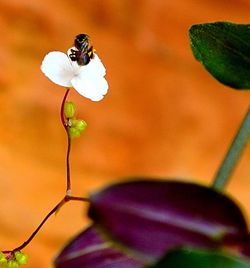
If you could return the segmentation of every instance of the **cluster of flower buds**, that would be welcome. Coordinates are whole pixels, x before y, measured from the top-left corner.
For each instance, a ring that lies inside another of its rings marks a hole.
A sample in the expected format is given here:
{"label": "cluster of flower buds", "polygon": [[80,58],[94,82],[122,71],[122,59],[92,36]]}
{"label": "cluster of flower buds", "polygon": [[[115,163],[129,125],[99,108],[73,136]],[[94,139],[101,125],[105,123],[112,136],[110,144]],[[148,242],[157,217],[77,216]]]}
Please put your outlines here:
{"label": "cluster of flower buds", "polygon": [[78,119],[75,118],[76,106],[73,102],[67,101],[66,101],[64,105],[64,114],[67,120],[67,130],[69,134],[70,138],[76,138],[80,137],[81,133],[86,129],[87,125],[87,124],[84,120]]}
{"label": "cluster of flower buds", "polygon": [[27,264],[28,260],[27,255],[19,251],[14,251],[16,252],[11,252],[10,254],[6,255],[4,253],[0,252],[0,266],[6,268],[18,268],[22,265]]}

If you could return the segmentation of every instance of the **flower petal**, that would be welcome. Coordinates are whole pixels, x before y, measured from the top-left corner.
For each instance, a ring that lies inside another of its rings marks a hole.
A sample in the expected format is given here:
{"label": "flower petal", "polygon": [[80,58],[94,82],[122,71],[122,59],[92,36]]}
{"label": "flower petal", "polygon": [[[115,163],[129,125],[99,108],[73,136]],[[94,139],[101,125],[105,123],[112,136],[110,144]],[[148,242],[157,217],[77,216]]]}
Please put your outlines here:
{"label": "flower petal", "polygon": [[106,94],[108,90],[108,84],[105,78],[101,76],[95,75],[94,76],[93,72],[91,76],[88,72],[82,71],[79,75],[74,77],[71,81],[72,84],[76,91],[81,95],[93,101],[100,101]]}
{"label": "flower petal", "polygon": [[82,73],[83,69],[85,73],[88,73],[88,75],[94,75],[105,76],[106,72],[106,70],[100,59],[97,54],[94,54],[94,58],[90,60],[90,62],[86,65],[82,66],[80,70]]}
{"label": "flower petal", "polygon": [[42,63],[41,68],[42,72],[53,82],[61,86],[70,87],[72,86],[71,81],[75,74],[73,68],[69,59],[66,54],[58,51],[55,51],[48,53],[45,57]]}

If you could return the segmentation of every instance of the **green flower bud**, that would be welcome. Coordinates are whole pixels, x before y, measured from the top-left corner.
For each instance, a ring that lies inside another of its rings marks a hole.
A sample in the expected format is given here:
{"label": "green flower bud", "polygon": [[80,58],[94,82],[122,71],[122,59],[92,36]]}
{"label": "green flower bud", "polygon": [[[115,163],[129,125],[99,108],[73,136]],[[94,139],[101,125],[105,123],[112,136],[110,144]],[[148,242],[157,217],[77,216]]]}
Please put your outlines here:
{"label": "green flower bud", "polygon": [[76,105],[72,102],[66,101],[64,105],[64,114],[66,118],[73,118],[75,114],[76,110]]}
{"label": "green flower bud", "polygon": [[68,127],[68,132],[71,139],[80,137],[81,133],[81,131],[80,131],[74,127],[70,127],[69,129]]}
{"label": "green flower bud", "polygon": [[0,266],[2,264],[6,264],[7,262],[7,261],[6,257],[4,253],[0,252]]}
{"label": "green flower bud", "polygon": [[86,129],[87,125],[87,124],[84,120],[70,119],[69,122],[69,126],[68,130],[71,138],[74,138],[79,137],[82,132]]}
{"label": "green flower bud", "polygon": [[15,258],[19,264],[27,264],[28,260],[28,259],[27,255],[19,251],[18,251],[14,253],[15,257]]}
{"label": "green flower bud", "polygon": [[83,120],[76,120],[75,124],[75,128],[79,130],[81,132],[82,132],[86,129],[87,125],[87,123]]}
{"label": "green flower bud", "polygon": [[12,259],[8,261],[6,267],[9,268],[19,268],[20,267],[19,263],[15,260]]}

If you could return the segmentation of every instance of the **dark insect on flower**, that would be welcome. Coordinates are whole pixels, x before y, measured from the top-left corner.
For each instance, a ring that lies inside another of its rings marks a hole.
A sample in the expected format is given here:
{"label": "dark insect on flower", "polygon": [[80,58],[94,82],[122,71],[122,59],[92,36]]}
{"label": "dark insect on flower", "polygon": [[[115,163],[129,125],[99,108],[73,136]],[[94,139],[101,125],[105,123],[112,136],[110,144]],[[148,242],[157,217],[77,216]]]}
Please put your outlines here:
{"label": "dark insect on flower", "polygon": [[80,34],[76,36],[74,41],[74,45],[76,49],[72,49],[70,50],[71,52],[69,55],[70,59],[73,61],[75,61],[81,66],[87,65],[90,61],[90,60],[94,58],[94,54],[95,50],[89,43],[89,36],[86,34]]}

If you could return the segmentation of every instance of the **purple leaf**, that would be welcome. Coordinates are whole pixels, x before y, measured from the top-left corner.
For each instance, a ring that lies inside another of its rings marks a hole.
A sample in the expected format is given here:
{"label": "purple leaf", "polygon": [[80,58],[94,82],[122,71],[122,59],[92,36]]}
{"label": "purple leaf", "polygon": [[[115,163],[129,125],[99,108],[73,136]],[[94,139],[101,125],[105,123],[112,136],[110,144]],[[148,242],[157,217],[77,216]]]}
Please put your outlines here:
{"label": "purple leaf", "polygon": [[131,249],[154,258],[159,257],[168,250],[174,247],[184,245],[212,248],[239,243],[244,239],[247,234],[247,225],[242,213],[236,204],[228,197],[207,187],[191,183],[172,181],[148,180],[132,181],[113,185],[95,194],[90,197],[91,203],[89,210],[89,216],[108,236]]}
{"label": "purple leaf", "polygon": [[247,237],[246,237],[245,241],[241,244],[239,249],[242,255],[243,255],[249,259],[250,259],[250,235]]}
{"label": "purple leaf", "polygon": [[112,242],[104,240],[101,237],[94,227],[90,227],[78,235],[67,245],[63,249],[56,258],[54,263],[56,268],[84,268],[82,267],[91,268],[119,268],[123,267],[130,268],[140,268],[144,267],[143,263],[129,256],[117,249],[113,247]]}

